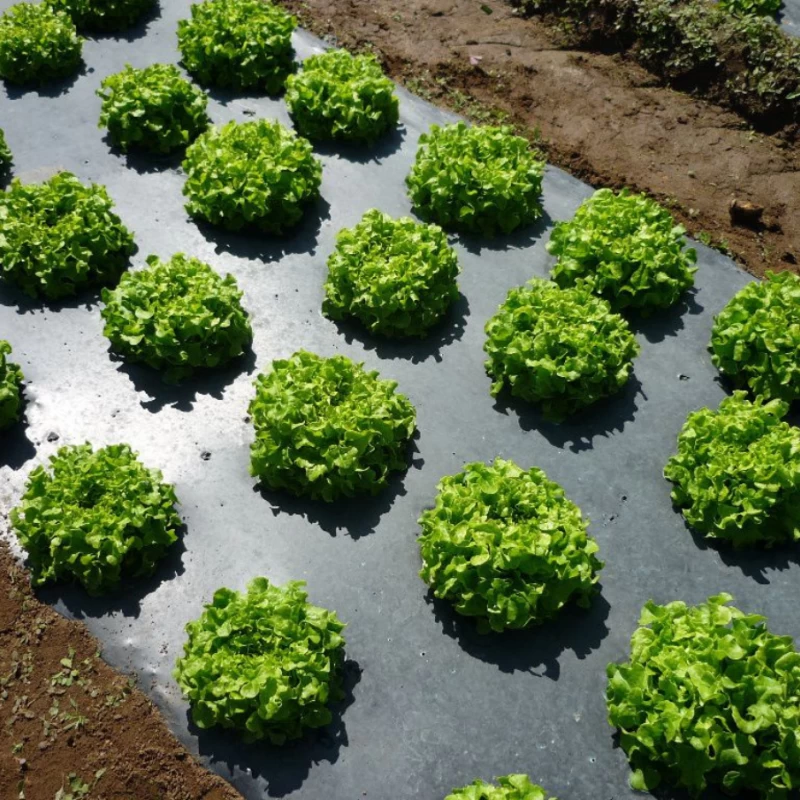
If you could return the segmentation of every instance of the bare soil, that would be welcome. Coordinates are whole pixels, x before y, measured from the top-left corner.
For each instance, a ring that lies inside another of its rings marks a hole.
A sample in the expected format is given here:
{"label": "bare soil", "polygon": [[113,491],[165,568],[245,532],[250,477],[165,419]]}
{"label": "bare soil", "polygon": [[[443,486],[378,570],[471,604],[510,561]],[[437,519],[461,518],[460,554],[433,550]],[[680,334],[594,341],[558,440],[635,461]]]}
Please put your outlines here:
{"label": "bare soil", "polygon": [[241,796],[220,778],[207,771],[185,750],[168,730],[156,709],[128,678],[114,671],[100,657],[98,643],[81,623],[68,620],[32,595],[27,572],[16,563],[5,542],[0,541],[0,797],[4,800],[75,800],[86,797],[92,800],[235,800]]}
{"label": "bare soil", "polygon": [[[510,121],[538,142],[551,162],[596,186],[627,187],[650,194],[671,208],[677,219],[695,236],[727,252],[757,276],[769,269],[798,271],[800,260],[800,220],[796,211],[800,192],[800,160],[790,134],[768,136],[754,132],[739,115],[665,86],[650,73],[623,56],[564,49],[557,32],[541,19],[523,19],[501,0],[281,0],[308,28],[332,42],[356,50],[371,50],[381,57],[388,72],[415,93],[483,122]],[[734,200],[765,209],[760,217],[731,219],[730,206]]]}

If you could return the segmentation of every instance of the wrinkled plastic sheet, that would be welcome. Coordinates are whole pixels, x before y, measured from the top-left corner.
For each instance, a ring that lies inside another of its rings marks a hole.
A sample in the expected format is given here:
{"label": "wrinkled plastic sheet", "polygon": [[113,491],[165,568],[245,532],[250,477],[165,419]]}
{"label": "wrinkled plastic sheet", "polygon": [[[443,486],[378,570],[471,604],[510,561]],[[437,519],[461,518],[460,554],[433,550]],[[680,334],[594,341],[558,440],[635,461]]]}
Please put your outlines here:
{"label": "wrinkled plastic sheet", "polygon": [[[554,220],[568,218],[592,189],[555,168],[546,171],[543,221],[520,233],[489,242],[467,237],[452,238],[462,263],[461,297],[447,323],[421,343],[381,343],[352,326],[338,326],[320,315],[325,265],[337,229],[352,225],[372,206],[397,216],[411,211],[403,185],[421,132],[454,118],[401,91],[401,129],[373,151],[319,147],[324,166],[322,197],[295,235],[287,239],[226,235],[193,223],[183,209],[179,159],[127,158],[110,148],[97,124],[100,103],[94,92],[103,77],[125,66],[177,60],[175,26],[188,10],[188,0],[170,0],[142,35],[86,42],[86,73],[50,92],[1,91],[0,115],[21,179],[33,182],[61,168],[106,185],[139,244],[136,266],[150,253],[166,256],[183,250],[237,276],[255,331],[254,352],[224,372],[169,388],[149,371],[114,360],[107,350],[96,295],[55,307],[32,303],[7,286],[0,287],[0,337],[9,339],[28,379],[27,426],[19,426],[0,443],[0,502],[6,510],[17,499],[30,469],[64,443],[128,443],[175,484],[187,533],[155,576],[111,598],[90,599],[78,588],[52,588],[40,594],[67,616],[85,620],[110,664],[136,675],[179,739],[250,799],[265,796],[326,800],[439,800],[454,786],[515,771],[525,772],[566,800],[631,797],[626,759],[614,743],[604,707],[605,664],[623,658],[645,600],[698,602],[716,592],[731,591],[743,609],[767,614],[774,631],[798,635],[796,562],[783,550],[761,555],[719,553],[691,535],[671,505],[662,470],[688,412],[704,405],[716,406],[725,394],[706,350],[713,316],[750,279],[726,257],[699,244],[697,288],[678,309],[635,324],[642,350],[627,390],[566,425],[549,425],[530,407],[491,399],[483,364],[483,326],[511,288],[548,273],[553,261],[544,248]],[[588,611],[568,610],[558,621],[537,630],[500,636],[479,636],[471,623],[431,599],[418,575],[417,517],[432,501],[438,480],[469,462],[498,456],[543,468],[588,515],[604,561],[601,593]],[[183,627],[221,585],[241,590],[257,574],[278,582],[305,579],[313,602],[336,610],[347,624],[347,696],[330,727],[286,748],[243,744],[234,733],[194,729],[171,672],[184,640]],[[396,381],[417,407],[419,429],[411,464],[379,497],[325,506],[257,490],[248,474],[248,406],[256,373],[300,348],[353,357]],[[290,123],[282,101],[213,92],[209,111],[215,123],[266,117]],[[299,33],[300,57],[321,49],[321,42]]]}

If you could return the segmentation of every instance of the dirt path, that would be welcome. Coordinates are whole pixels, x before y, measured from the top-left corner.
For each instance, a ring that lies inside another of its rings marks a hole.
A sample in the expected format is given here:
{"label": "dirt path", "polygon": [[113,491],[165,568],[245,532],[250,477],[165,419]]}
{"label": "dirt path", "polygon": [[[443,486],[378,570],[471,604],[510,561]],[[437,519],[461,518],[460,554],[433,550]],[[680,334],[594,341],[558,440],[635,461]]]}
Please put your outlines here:
{"label": "dirt path", "polygon": [[5,542],[0,542],[0,798],[11,800],[80,800],[234,800],[241,796],[226,783],[200,766],[170,733],[151,702],[123,676],[111,669],[98,655],[99,645],[81,623],[70,621],[36,599],[30,591],[27,573],[15,563]]}
{"label": "dirt path", "polygon": [[[314,32],[351,49],[371,49],[381,56],[390,74],[413,91],[482,121],[495,121],[507,113],[514,122],[532,133],[538,130],[550,161],[595,185],[627,186],[650,193],[672,208],[677,218],[698,238],[726,249],[756,275],[770,269],[797,269],[800,258],[800,220],[796,211],[800,194],[800,160],[792,144],[781,138],[754,134],[739,116],[663,87],[650,74],[622,57],[562,50],[542,21],[519,18],[503,0],[282,0]],[[765,207],[761,230],[732,225],[728,206],[734,198]]]}

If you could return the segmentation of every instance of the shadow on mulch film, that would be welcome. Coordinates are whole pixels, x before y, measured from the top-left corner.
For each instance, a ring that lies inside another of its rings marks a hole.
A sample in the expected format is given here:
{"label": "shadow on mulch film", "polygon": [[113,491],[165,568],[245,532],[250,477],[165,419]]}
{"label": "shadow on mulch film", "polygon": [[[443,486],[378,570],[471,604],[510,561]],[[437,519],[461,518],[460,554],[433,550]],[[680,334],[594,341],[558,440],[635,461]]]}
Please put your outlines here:
{"label": "shadow on mulch film", "polygon": [[[93,39],[112,39],[116,41],[120,41],[133,42],[145,36],[151,24],[161,17],[161,0],[154,3],[153,7],[144,13],[135,24],[123,31],[113,32],[81,32],[85,35]],[[169,0],[162,0],[166,2]]]}
{"label": "shadow on mulch film", "polygon": [[401,124],[369,146],[362,143],[347,142],[313,141],[314,150],[320,155],[330,157],[337,157],[343,160],[361,164],[379,163],[392,155],[399,150],[406,136],[406,127]]}
{"label": "shadow on mulch film", "polygon": [[36,455],[36,447],[27,435],[28,427],[27,419],[23,416],[21,419],[0,433],[0,467],[6,466],[16,471]]}
{"label": "shadow on mulch film", "polygon": [[696,531],[683,519],[685,529],[700,550],[713,550],[726,566],[737,568],[746,576],[763,585],[771,584],[770,573],[785,571],[800,563],[800,544],[793,542],[788,542],[768,548],[753,546],[736,550],[729,542],[713,539],[706,539],[702,533]]}
{"label": "shadow on mulch film", "polygon": [[82,308],[89,311],[99,305],[101,288],[95,286],[81,291],[76,295],[55,300],[49,300],[43,297],[33,298],[21,291],[17,286],[6,280],[1,280],[0,285],[0,305],[8,307],[16,307],[17,314],[50,313],[58,313],[63,310]]}
{"label": "shadow on mulch film", "polygon": [[484,662],[497,665],[500,671],[507,673],[522,671],[556,681],[560,675],[559,657],[567,650],[572,650],[578,659],[583,660],[599,647],[609,632],[606,622],[610,611],[610,605],[602,594],[593,595],[589,609],[583,609],[572,603],[565,606],[557,616],[541,625],[521,630],[507,630],[501,633],[492,632],[485,634],[479,633],[474,619],[459,614],[449,601],[436,598],[430,589],[425,597],[445,635],[456,640],[466,653]]}
{"label": "shadow on mulch film", "polygon": [[632,422],[638,409],[637,399],[640,395],[646,401],[642,386],[636,375],[632,373],[624,388],[617,394],[604,398],[559,424],[545,419],[538,407],[519,398],[511,396],[506,389],[495,399],[494,408],[505,416],[516,415],[523,430],[537,430],[552,444],[562,450],[568,443],[572,453],[593,449],[593,441],[597,436],[607,437],[615,433],[622,433],[627,422]]}
{"label": "shadow on mulch film", "polygon": [[79,69],[74,73],[66,77],[44,83],[40,85],[31,83],[19,85],[5,82],[5,89],[7,97],[11,100],[16,100],[29,93],[33,93],[41,97],[54,98],[67,94],[80,77],[93,72],[93,68],[87,68],[86,63],[82,62]]}
{"label": "shadow on mulch film", "polygon": [[158,562],[152,575],[139,578],[122,578],[121,584],[115,591],[99,596],[90,596],[80,584],[55,584],[43,586],[36,591],[39,599],[48,604],[53,605],[60,602],[74,618],[79,619],[104,617],[112,613],[121,613],[124,617],[139,618],[142,601],[162,584],[183,574],[185,570],[183,559],[186,549],[185,543],[186,525],[181,525],[177,531],[178,540],[170,546],[162,559]]}
{"label": "shadow on mulch film", "polygon": [[469,252],[476,255],[480,255],[485,251],[494,252],[528,248],[535,243],[552,224],[552,219],[545,209],[541,217],[531,224],[517,229],[508,235],[498,234],[493,237],[486,237],[477,234],[449,231],[465,248]]}
{"label": "shadow on mulch film", "polygon": [[264,742],[246,743],[234,732],[218,728],[200,729],[192,722],[191,712],[187,710],[188,727],[191,733],[197,737],[200,755],[218,763],[225,763],[231,772],[237,767],[251,773],[254,778],[263,777],[268,783],[267,794],[271,797],[282,797],[299,789],[307,778],[312,766],[323,762],[334,763],[338,760],[341,748],[346,748],[349,742],[343,716],[345,711],[355,700],[354,689],[361,679],[361,668],[355,660],[346,659],[343,669],[343,681],[344,699],[331,706],[333,721],[323,728],[308,731],[302,738],[279,747]]}
{"label": "shadow on mulch film", "polygon": [[285,491],[273,491],[259,484],[253,488],[270,504],[270,509],[274,516],[285,514],[301,516],[319,527],[331,536],[335,536],[341,531],[356,540],[375,532],[382,518],[391,508],[397,498],[406,494],[404,482],[408,469],[422,469],[424,461],[418,453],[417,440],[420,434],[417,430],[408,445],[407,454],[407,469],[402,472],[393,472],[389,478],[388,485],[375,496],[361,495],[352,498],[342,497],[330,503],[324,501],[297,497]]}
{"label": "shadow on mulch film", "polygon": [[127,376],[133,384],[136,391],[147,395],[149,399],[140,399],[140,406],[155,414],[168,406],[184,412],[191,411],[199,395],[208,395],[216,399],[222,399],[227,388],[242,374],[250,375],[254,372],[256,364],[256,354],[249,345],[247,350],[240,356],[223,367],[214,369],[199,369],[192,375],[177,385],[165,383],[160,372],[146,365],[127,362],[124,357],[116,353],[109,346],[109,354],[112,361],[118,362],[117,370]]}
{"label": "shadow on mulch film", "polygon": [[302,219],[296,227],[279,236],[255,232],[230,232],[201,220],[195,220],[196,226],[205,239],[214,246],[217,254],[224,252],[240,258],[264,262],[274,262],[280,260],[289,254],[316,254],[318,236],[324,222],[330,219],[330,205],[324,198],[320,197],[306,208]]}
{"label": "shadow on mulch film", "polygon": [[441,350],[461,339],[464,333],[469,312],[469,303],[465,294],[460,294],[441,321],[430,329],[424,338],[413,337],[405,340],[382,337],[372,334],[357,320],[338,320],[333,322],[348,344],[358,341],[366,350],[374,351],[381,359],[405,359],[415,363],[421,363],[431,358],[438,362],[442,361]]}
{"label": "shadow on mulch film", "polygon": [[696,301],[697,290],[693,288],[687,292],[681,300],[669,309],[659,310],[654,311],[650,316],[643,316],[637,313],[622,313],[627,317],[633,331],[642,334],[649,343],[658,343],[670,336],[676,336],[685,326],[684,319],[685,315],[694,316],[701,314],[705,308]]}
{"label": "shadow on mulch film", "polygon": [[178,171],[185,156],[185,146],[166,154],[153,153],[133,148],[128,151],[121,149],[107,131],[102,138],[103,142],[107,145],[110,153],[121,161],[124,161],[126,167],[133,170],[140,175],[151,174],[169,171]]}

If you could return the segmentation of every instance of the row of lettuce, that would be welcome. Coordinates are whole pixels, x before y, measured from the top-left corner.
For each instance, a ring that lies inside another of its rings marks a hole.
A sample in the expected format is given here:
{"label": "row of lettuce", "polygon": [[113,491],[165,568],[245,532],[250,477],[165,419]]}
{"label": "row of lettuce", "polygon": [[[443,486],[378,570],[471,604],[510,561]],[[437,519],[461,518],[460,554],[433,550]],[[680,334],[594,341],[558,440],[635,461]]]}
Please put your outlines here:
{"label": "row of lettuce", "polygon": [[[572,220],[556,223],[546,248],[556,257],[551,281],[536,280],[512,291],[486,326],[487,368],[495,395],[503,390],[541,406],[548,419],[560,420],[620,391],[628,381],[639,349],[628,318],[676,306],[693,284],[696,254],[668,212],[646,197],[601,188],[581,204]],[[144,270],[126,271],[135,248],[133,235],[121,221],[104,186],[86,185],[70,173],[59,173],[41,185],[15,182],[0,197],[0,275],[33,297],[55,300],[102,283],[104,331],[119,354],[163,371],[168,381],[180,381],[196,369],[220,367],[245,352],[253,333],[234,277],[220,275],[199,260],[179,253],[165,261],[151,255]],[[333,320],[354,319],[374,335],[397,338],[424,337],[435,325],[443,325],[458,295],[459,263],[443,229],[491,234],[529,224],[540,218],[543,166],[520,139],[504,128],[457,125],[434,127],[423,136],[406,184],[416,212],[430,223],[391,217],[373,208],[355,227],[340,231],[328,264],[323,312]],[[282,233],[298,225],[310,203],[319,196],[322,167],[309,142],[273,121],[259,120],[209,129],[188,147],[185,158],[187,210],[196,219],[229,229]],[[737,387],[750,389],[755,396],[792,402],[800,395],[800,365],[798,361],[798,277],[786,271],[745,287],[715,319],[710,346],[713,361]]]}
{"label": "row of lettuce", "polygon": [[[633,767],[631,784],[650,791],[663,782],[699,792],[709,785],[753,791],[764,797],[789,797],[800,781],[797,734],[800,658],[790,637],[771,634],[764,618],[732,608],[730,595],[718,595],[692,608],[681,602],[645,605],[627,662],[608,664],[606,698],[609,718]],[[493,464],[474,462],[440,481],[434,503],[420,518],[421,576],[433,592],[488,633],[554,623],[568,603],[588,607],[594,601],[603,564],[582,512],[542,470],[498,459]],[[343,694],[344,625],[334,612],[309,604],[303,582],[276,586],[263,576],[252,581],[244,593],[220,588],[199,618],[187,624],[187,638],[173,674],[189,701],[194,722],[201,728],[216,726],[237,730],[249,741],[265,739],[278,746],[332,720],[332,709]],[[11,512],[11,524],[28,555],[34,583],[77,580],[93,594],[118,589],[122,581],[150,574],[179,535],[176,493],[156,469],[145,467],[126,444],[94,450],[87,444],[65,447],[31,473],[20,504]],[[260,377],[250,412],[256,431],[250,467],[264,485],[303,496],[337,484],[345,495],[377,491],[392,471],[405,468],[404,446],[415,425],[413,406],[391,383],[340,356],[326,359],[301,351]],[[708,535],[740,543],[765,526],[777,542],[797,535],[800,434],[781,420],[782,400],[751,403],[739,392],[723,402],[718,412],[705,409],[693,414],[680,436],[679,451],[666,468],[678,500],[705,486],[703,496],[685,510],[687,521]],[[543,790],[519,774],[500,779],[499,787],[477,782],[450,797],[538,798]],[[795,485],[778,488],[790,472]],[[776,463],[776,444],[788,458]],[[762,494],[763,485],[775,482],[771,493]]]}
{"label": "row of lettuce", "polygon": [[[800,659],[790,638],[770,634],[762,617],[742,613],[722,594],[698,606],[646,604],[626,663],[609,665],[606,698],[610,720],[633,767],[632,785],[649,790],[664,782],[699,792],[710,784],[782,798],[800,786],[800,743],[797,738]],[[547,249],[557,258],[551,277],[513,290],[486,326],[486,364],[494,393],[506,392],[541,406],[547,418],[561,420],[623,389],[639,349],[628,319],[676,306],[693,284],[695,255],[667,212],[643,196],[599,190],[553,232]],[[149,257],[145,269],[126,272],[135,244],[104,188],[62,173],[41,185],[12,184],[0,199],[0,272],[31,296],[54,300],[102,283],[104,332],[118,353],[159,370],[171,382],[226,364],[249,348],[253,333],[235,279],[189,256]],[[458,259],[444,230],[493,235],[531,224],[542,216],[543,163],[509,129],[452,125],[423,135],[407,185],[419,222],[370,210],[354,228],[342,230],[329,260],[323,312],[332,319],[353,318],[375,336],[420,338],[445,319],[457,296]],[[742,289],[715,320],[710,348],[715,365],[741,389],[713,409],[691,413],[665,470],[675,502],[696,532],[736,547],[800,539],[800,432],[782,419],[800,392],[800,279],[786,272]],[[434,505],[420,517],[421,576],[433,592],[488,633],[554,623],[566,604],[591,605],[603,566],[581,510],[541,470],[501,460],[472,464],[439,482]],[[199,728],[220,725],[279,745],[329,721],[343,690],[344,625],[333,612],[309,604],[302,582],[277,586],[257,577],[243,593],[222,589],[191,624],[175,673]],[[208,128],[205,95],[167,64],[106,77],[100,123],[118,148],[165,152],[185,146],[187,211],[196,219],[229,229],[281,234],[296,226],[319,193],[322,168],[309,141],[268,120]],[[250,471],[265,488],[328,501],[381,491],[408,463],[408,444],[416,429],[416,410],[395,384],[342,356],[327,358],[301,351],[258,376],[249,410],[255,432]],[[34,582],[77,581],[93,594],[116,590],[125,581],[150,574],[180,535],[175,489],[124,444],[95,449],[87,444],[64,447],[32,473],[10,521],[29,557]],[[372,142],[397,125],[397,100],[374,60],[337,51],[314,57],[294,72],[290,16],[259,0],[211,0],[195,7],[178,32],[184,67],[200,83],[287,92],[287,104],[302,136]],[[81,44],[71,20],[85,30],[113,30],[133,23],[153,2],[52,0],[40,6],[18,5],[0,20],[0,74],[7,80],[45,80],[78,69]],[[450,800],[546,800],[547,793],[521,774],[453,791]],[[20,416],[22,375],[4,341],[0,345],[0,424]],[[0,160],[11,161],[0,139]]]}

